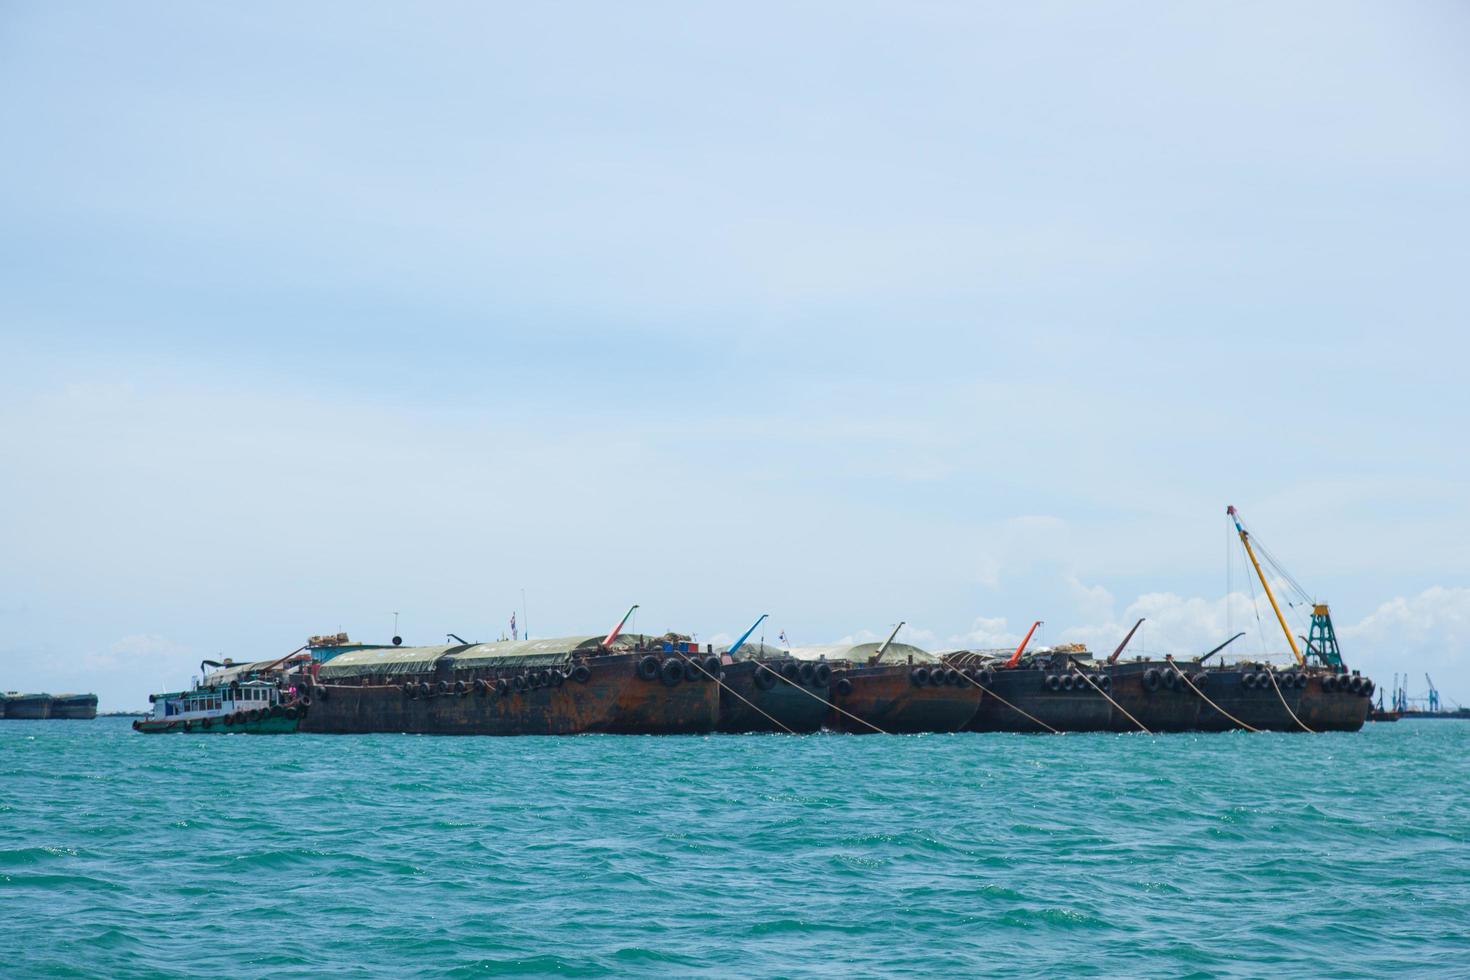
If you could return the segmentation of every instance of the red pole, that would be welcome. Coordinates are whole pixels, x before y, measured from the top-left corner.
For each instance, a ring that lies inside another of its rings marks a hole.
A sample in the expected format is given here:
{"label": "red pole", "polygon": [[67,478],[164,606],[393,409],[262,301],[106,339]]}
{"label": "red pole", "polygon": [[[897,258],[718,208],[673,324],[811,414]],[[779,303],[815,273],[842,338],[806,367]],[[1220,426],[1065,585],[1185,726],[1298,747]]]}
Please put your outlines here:
{"label": "red pole", "polygon": [[1032,636],[1037,628],[1041,625],[1042,621],[1036,621],[1032,626],[1012,656],[1004,665],[1007,668],[1014,667],[1017,663]]}

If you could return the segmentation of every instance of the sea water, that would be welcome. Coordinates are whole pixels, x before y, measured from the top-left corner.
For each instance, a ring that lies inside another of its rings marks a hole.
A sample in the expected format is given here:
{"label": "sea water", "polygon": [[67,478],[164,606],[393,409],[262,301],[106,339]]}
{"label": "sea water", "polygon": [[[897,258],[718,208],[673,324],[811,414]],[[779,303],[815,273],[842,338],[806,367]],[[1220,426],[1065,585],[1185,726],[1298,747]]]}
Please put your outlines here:
{"label": "sea water", "polygon": [[1359,734],[784,736],[496,738],[349,736],[136,735],[122,718],[92,721],[0,721],[0,976],[757,976],[874,975],[1371,977],[1470,975],[1470,722],[1424,721],[1371,725]]}

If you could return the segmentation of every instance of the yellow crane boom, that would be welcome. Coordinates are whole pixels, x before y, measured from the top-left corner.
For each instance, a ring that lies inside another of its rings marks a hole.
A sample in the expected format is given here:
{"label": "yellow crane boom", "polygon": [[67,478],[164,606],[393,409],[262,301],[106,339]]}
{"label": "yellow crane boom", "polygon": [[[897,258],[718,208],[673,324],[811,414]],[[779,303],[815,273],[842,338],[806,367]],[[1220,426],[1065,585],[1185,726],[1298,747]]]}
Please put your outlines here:
{"label": "yellow crane boom", "polygon": [[1226,511],[1233,521],[1243,544],[1291,649],[1299,665],[1305,666],[1305,661],[1287,624],[1252,548],[1248,533],[1241,524],[1235,507],[1231,504]]}

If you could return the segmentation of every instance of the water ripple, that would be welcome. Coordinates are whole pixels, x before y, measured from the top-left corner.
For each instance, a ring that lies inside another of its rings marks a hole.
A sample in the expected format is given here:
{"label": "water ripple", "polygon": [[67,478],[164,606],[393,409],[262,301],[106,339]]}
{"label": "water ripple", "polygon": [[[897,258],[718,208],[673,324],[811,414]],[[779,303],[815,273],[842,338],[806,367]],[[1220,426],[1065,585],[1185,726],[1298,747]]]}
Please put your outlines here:
{"label": "water ripple", "polygon": [[1470,948],[1470,826],[1465,823],[1470,723],[1423,722],[1371,727],[1361,735],[768,737],[502,739],[138,737],[118,722],[0,722],[0,931],[8,976],[732,976],[928,975],[1209,977],[1283,975],[1362,977],[1463,974]]}

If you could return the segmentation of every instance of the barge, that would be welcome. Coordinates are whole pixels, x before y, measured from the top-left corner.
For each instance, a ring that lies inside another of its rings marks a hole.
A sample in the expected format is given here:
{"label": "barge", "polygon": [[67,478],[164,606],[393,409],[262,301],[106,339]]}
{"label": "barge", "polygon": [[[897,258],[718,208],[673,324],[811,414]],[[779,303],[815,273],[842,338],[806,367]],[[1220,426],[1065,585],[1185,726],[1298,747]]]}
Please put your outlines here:
{"label": "barge", "polygon": [[95,694],[64,693],[60,694],[34,693],[24,693],[12,691],[0,695],[0,718],[15,719],[57,719],[90,720],[96,718],[98,700]]}
{"label": "barge", "polygon": [[581,636],[471,644],[363,649],[345,652],[312,667],[303,678],[309,712],[302,718],[301,731],[338,734],[376,732],[478,735],[642,734],[695,734],[715,731],[719,719],[721,663],[710,648],[703,651],[685,635],[619,636],[616,630],[609,637]]}

